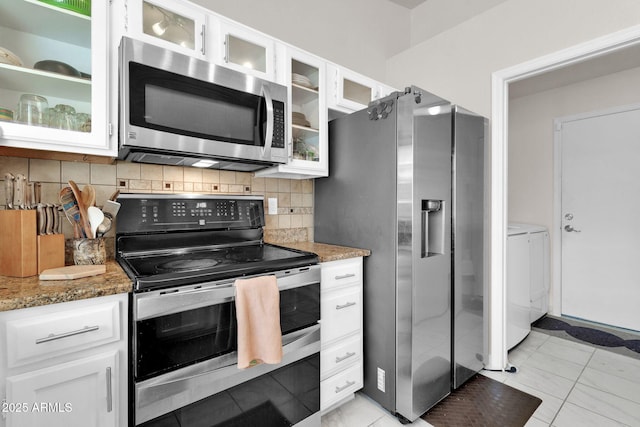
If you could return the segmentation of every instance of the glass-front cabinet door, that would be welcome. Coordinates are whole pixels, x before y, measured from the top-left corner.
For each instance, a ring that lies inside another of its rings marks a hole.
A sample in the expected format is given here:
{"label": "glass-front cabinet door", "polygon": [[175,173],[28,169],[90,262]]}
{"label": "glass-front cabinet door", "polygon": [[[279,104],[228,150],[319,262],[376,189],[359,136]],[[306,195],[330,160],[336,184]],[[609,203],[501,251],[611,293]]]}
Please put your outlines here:
{"label": "glass-front cabinet door", "polygon": [[274,40],[258,32],[253,31],[238,24],[232,23],[228,21],[222,20],[219,23],[219,29],[218,42],[221,43],[220,47],[217,51],[217,63],[242,72],[254,75],[267,80],[274,81],[276,76],[275,67],[275,44]]}
{"label": "glass-front cabinet door", "polygon": [[290,135],[289,160],[288,164],[256,172],[256,176],[273,176],[303,179],[328,175],[328,158],[327,131],[328,125],[326,101],[326,90],[325,61],[303,51],[283,45],[283,52],[277,56],[281,59],[277,67],[283,69],[282,79],[278,82],[286,85],[290,88],[289,95],[289,113]]}
{"label": "glass-front cabinet door", "polygon": [[330,91],[328,100],[329,108],[346,113],[357,111],[367,107],[370,101],[386,96],[392,92],[393,89],[367,77],[340,66],[333,64],[328,64],[327,68],[328,84]]}
{"label": "glass-front cabinet door", "polygon": [[109,2],[42,0],[0,0],[0,146],[59,151],[112,156],[115,152],[110,143],[108,117],[108,54],[107,45]]}
{"label": "glass-front cabinet door", "polygon": [[201,10],[184,2],[164,0],[141,0],[129,2],[128,11],[129,17],[128,32],[131,37],[135,38],[195,57],[204,58],[206,53],[205,39],[206,35],[206,14]]}

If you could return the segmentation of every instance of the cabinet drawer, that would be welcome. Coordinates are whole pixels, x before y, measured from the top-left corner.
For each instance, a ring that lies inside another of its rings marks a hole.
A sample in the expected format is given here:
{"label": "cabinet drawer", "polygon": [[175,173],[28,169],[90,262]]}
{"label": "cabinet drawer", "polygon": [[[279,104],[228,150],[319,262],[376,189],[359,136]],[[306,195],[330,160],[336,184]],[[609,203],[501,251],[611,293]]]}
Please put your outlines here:
{"label": "cabinet drawer", "polygon": [[362,356],[362,341],[359,334],[330,346],[321,350],[321,378],[324,378],[361,360]]}
{"label": "cabinet drawer", "polygon": [[348,396],[361,388],[363,383],[362,368],[362,364],[359,363],[325,380],[321,381],[321,410],[324,410]]}
{"label": "cabinet drawer", "polygon": [[321,340],[323,345],[337,338],[361,329],[362,315],[361,292],[360,287],[351,287],[347,289],[323,294],[321,298],[321,320],[322,324],[321,333]]}
{"label": "cabinet drawer", "polygon": [[106,343],[118,341],[120,337],[120,304],[116,301],[86,307],[66,309],[61,311],[24,318],[7,322],[8,367],[14,367],[60,355],[95,347]]}
{"label": "cabinet drawer", "polygon": [[321,287],[323,291],[331,289],[339,286],[353,284],[362,284],[362,258],[354,258],[351,259],[329,262],[322,265],[321,274]]}

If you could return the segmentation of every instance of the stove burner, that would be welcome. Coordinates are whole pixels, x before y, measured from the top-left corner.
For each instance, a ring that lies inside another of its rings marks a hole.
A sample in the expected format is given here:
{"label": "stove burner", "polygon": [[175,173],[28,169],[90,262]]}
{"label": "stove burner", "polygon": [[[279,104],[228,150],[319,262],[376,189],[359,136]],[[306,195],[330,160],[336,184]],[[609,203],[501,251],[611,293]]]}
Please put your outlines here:
{"label": "stove burner", "polygon": [[187,259],[183,260],[174,260],[163,263],[156,266],[156,270],[160,272],[170,272],[188,270],[197,270],[209,268],[213,267],[218,264],[218,261],[211,259]]}

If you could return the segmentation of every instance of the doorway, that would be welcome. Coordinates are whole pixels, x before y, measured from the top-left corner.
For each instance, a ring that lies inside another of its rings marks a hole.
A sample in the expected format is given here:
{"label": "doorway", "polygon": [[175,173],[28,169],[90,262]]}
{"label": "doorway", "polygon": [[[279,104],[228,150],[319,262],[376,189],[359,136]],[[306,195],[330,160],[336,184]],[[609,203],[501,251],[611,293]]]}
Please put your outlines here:
{"label": "doorway", "polygon": [[640,331],[640,314],[637,309],[640,298],[640,282],[634,268],[640,258],[640,247],[637,242],[638,232],[635,226],[640,205],[640,171],[637,164],[640,157],[638,138],[640,134],[640,105],[556,119],[555,133],[556,160],[559,164],[560,174],[556,178],[556,200],[560,205],[561,217],[556,219],[561,251],[556,257],[560,262],[561,311],[562,315],[618,327]]}
{"label": "doorway", "polygon": [[[619,32],[512,67],[492,73],[492,105],[491,182],[491,260],[490,264],[491,284],[491,293],[489,299],[491,321],[489,327],[489,357],[486,365],[487,369],[503,369],[508,366],[506,346],[506,324],[505,320],[506,306],[506,252],[507,208],[508,130],[509,84],[565,67],[572,64],[585,61],[640,44],[640,25]],[[554,272],[553,282],[558,283],[557,272]],[[553,250],[557,252],[555,244]]]}

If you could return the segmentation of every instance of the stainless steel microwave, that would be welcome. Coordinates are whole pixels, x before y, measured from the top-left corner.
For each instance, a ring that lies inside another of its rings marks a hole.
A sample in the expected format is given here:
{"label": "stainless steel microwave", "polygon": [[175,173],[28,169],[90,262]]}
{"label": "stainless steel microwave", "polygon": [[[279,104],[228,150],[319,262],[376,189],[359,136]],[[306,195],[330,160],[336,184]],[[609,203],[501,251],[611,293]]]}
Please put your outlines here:
{"label": "stainless steel microwave", "polygon": [[120,45],[119,106],[119,158],[137,162],[171,165],[193,166],[246,171],[258,170],[269,166],[286,163],[287,155],[288,128],[286,120],[287,87],[129,38],[123,37]]}

